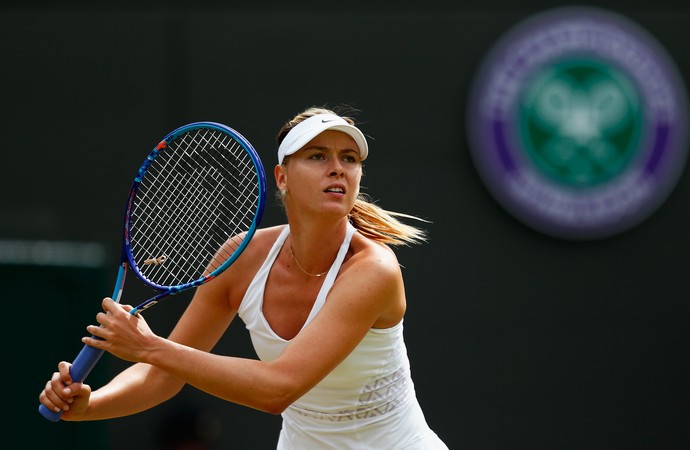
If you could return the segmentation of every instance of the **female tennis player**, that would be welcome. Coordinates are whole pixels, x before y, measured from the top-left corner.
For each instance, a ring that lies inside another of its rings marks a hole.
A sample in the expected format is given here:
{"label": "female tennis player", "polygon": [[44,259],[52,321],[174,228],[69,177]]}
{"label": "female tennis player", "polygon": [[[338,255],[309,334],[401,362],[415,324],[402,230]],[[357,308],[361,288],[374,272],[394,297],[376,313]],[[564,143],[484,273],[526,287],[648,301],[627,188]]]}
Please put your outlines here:
{"label": "female tennis player", "polygon": [[[98,325],[90,325],[86,331],[99,338],[85,337],[83,342],[135,363],[93,393],[86,383],[71,382],[68,363],[63,361],[38,397],[43,405],[61,413],[66,421],[98,420],[128,415],[149,409],[175,396],[186,383],[221,399],[283,416],[277,449],[448,449],[427,423],[416,397],[403,336],[403,319],[406,309],[405,288],[400,266],[391,246],[425,242],[425,232],[398,219],[412,217],[384,210],[359,193],[363,161],[368,155],[368,141],[352,119],[323,108],[309,108],[286,123],[278,133],[278,162],[273,172],[288,224],[258,230],[241,257],[214,281],[198,288],[190,304],[167,339],[154,334],[142,316],[130,314],[131,306],[121,305],[108,298],[103,300],[104,312],[97,315]],[[210,353],[237,314],[247,324],[259,361]]]}

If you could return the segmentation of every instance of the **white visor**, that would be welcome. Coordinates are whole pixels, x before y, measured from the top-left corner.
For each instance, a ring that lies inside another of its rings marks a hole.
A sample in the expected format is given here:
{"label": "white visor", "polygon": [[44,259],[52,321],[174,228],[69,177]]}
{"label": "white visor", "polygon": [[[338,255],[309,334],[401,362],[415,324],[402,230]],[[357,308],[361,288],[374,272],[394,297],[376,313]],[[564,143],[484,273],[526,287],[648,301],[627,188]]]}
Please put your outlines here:
{"label": "white visor", "polygon": [[361,160],[367,159],[368,151],[368,145],[365,137],[360,130],[339,116],[332,114],[317,114],[301,122],[291,129],[285,137],[279,147],[278,152],[278,164],[282,164],[284,157],[293,154],[298,151],[319,134],[327,130],[333,130],[345,133],[352,137],[358,146]]}

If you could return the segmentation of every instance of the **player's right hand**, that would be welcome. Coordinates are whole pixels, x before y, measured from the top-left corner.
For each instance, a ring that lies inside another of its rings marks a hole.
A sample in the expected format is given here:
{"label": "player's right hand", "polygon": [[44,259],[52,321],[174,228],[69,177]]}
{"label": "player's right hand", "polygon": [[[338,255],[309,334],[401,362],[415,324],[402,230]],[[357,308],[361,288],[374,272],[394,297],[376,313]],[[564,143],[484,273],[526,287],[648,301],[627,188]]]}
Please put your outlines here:
{"label": "player's right hand", "polygon": [[58,364],[58,372],[53,373],[52,377],[46,384],[39,396],[39,400],[44,406],[53,411],[62,413],[61,419],[67,420],[78,418],[86,409],[88,405],[91,389],[89,385],[77,382],[73,382],[70,375],[70,363],[63,361]]}

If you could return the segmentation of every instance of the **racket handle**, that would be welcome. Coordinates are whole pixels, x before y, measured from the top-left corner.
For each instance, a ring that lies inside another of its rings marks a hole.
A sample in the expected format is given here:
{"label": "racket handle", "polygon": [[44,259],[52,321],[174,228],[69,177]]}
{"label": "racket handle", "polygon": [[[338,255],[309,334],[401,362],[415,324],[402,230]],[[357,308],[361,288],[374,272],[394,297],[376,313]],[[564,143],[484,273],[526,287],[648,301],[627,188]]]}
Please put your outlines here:
{"label": "racket handle", "polygon": [[[73,362],[70,368],[70,375],[73,382],[83,382],[95,366],[98,361],[105,351],[84,344],[84,346]],[[119,303],[125,281],[128,264],[126,257],[123,255],[122,263],[119,268],[112,299]],[[40,404],[39,411],[48,421],[57,422],[60,420],[62,413],[53,411]],[[101,339],[93,335],[92,338]]]}
{"label": "racket handle", "polygon": [[[70,368],[70,374],[73,382],[83,382],[95,366],[99,359],[103,355],[104,351],[87,345],[85,345],[75,359]],[[42,404],[39,407],[39,411],[48,421],[56,422],[60,420],[62,413],[51,410]]]}

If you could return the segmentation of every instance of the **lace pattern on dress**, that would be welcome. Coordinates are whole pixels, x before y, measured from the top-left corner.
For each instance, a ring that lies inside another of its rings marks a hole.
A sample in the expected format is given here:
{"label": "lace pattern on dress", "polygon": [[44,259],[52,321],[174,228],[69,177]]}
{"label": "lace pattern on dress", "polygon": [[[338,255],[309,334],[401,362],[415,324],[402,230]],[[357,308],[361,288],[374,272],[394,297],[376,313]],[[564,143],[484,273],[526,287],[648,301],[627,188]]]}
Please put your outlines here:
{"label": "lace pattern on dress", "polygon": [[288,408],[302,416],[333,422],[339,422],[366,419],[386,414],[398,408],[410,398],[408,394],[411,385],[407,370],[403,367],[390,375],[373,381],[364,387],[359,399],[357,408],[333,413],[326,413],[304,409],[293,405]]}

